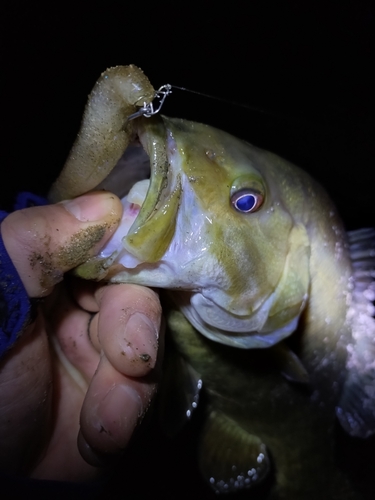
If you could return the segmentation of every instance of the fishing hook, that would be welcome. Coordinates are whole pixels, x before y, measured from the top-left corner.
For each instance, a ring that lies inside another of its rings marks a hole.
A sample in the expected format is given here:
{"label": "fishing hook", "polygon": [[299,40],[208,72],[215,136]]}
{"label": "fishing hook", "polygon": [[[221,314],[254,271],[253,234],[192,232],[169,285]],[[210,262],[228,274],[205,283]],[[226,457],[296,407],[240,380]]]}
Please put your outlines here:
{"label": "fishing hook", "polygon": [[[168,84],[163,85],[156,91],[155,96],[153,101],[149,103],[144,103],[142,107],[136,112],[130,115],[127,120],[128,121],[132,120],[141,116],[148,118],[158,113],[162,107],[167,96],[172,93],[172,85]],[[157,106],[154,108],[154,100],[158,100]]]}

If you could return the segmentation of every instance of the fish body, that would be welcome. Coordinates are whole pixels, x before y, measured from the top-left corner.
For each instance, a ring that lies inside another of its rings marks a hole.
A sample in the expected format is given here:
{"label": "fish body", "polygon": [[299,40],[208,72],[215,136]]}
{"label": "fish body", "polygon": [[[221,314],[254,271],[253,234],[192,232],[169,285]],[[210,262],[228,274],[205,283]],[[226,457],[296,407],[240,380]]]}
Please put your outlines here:
{"label": "fish body", "polygon": [[[374,297],[373,274],[374,233],[370,230],[347,235],[335,208],[324,190],[304,171],[275,155],[206,125],[158,116],[152,119],[140,118],[126,124],[126,151],[120,163],[117,151],[113,158],[115,181],[109,177],[98,185],[123,196],[124,216],[117,234],[97,258],[83,264],[75,272],[86,278],[132,283],[167,289],[172,304],[167,315],[170,340],[170,357],[181,360],[174,374],[182,377],[181,390],[187,389],[186,403],[179,417],[183,424],[196,406],[202,381],[207,397],[206,417],[201,436],[199,458],[202,475],[217,493],[233,492],[256,486],[274,474],[276,478],[269,491],[269,498],[292,499],[327,498],[348,499],[361,498],[337,466],[335,458],[335,427],[338,420],[352,436],[367,437],[375,431],[375,340],[371,304]],[[85,151],[82,134],[62,178],[78,178],[69,164],[76,161],[77,149]],[[51,193],[64,192],[58,180]]]}
{"label": "fish body", "polygon": [[[335,449],[335,410],[343,384],[345,365],[335,359],[336,368],[344,370],[336,372],[337,380],[329,377],[334,370],[313,374],[308,385],[292,383],[283,376],[272,349],[245,351],[218,344],[206,339],[185,322],[180,312],[175,311],[168,319],[175,350],[199,374],[206,396],[206,419],[200,439],[199,458],[201,470],[206,481],[219,493],[233,492],[257,485],[271,476],[271,460],[274,465],[274,481],[267,498],[303,499],[324,498],[359,498],[345,476],[337,467]],[[304,365],[310,378],[312,366],[324,365],[324,360],[316,353],[313,363]],[[299,352],[301,362],[307,362]],[[263,462],[258,461],[264,455]]]}

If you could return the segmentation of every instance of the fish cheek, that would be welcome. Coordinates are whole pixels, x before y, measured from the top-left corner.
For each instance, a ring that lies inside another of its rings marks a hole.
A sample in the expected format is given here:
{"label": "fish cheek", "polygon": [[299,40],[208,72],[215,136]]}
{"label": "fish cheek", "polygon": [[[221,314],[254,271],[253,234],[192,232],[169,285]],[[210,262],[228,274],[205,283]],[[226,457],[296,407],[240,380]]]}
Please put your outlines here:
{"label": "fish cheek", "polygon": [[226,222],[216,226],[216,241],[221,243],[213,246],[212,250],[229,278],[230,285],[228,289],[228,294],[232,299],[231,310],[250,314],[260,306],[275,290],[283,274],[286,259],[289,249],[289,236],[293,226],[293,221],[288,213],[280,209],[272,213],[267,213],[266,208],[262,208],[259,212],[246,214],[238,213],[233,208],[229,214]]}
{"label": "fish cheek", "polygon": [[292,228],[289,238],[289,248],[282,276],[275,291],[275,301],[269,312],[269,318],[265,326],[267,330],[276,330],[282,327],[301,313],[307,300],[310,280],[309,264],[310,254],[310,246],[307,232],[304,226],[300,224]]}

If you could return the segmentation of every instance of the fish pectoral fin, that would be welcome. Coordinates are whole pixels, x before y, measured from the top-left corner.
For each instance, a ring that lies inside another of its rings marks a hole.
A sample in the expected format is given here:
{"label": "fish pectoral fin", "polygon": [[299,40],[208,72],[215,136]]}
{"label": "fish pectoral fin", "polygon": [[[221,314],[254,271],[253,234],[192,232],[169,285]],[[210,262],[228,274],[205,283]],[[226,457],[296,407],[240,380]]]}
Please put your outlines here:
{"label": "fish pectoral fin", "polygon": [[306,369],[298,357],[284,342],[281,342],[270,348],[270,351],[273,357],[275,362],[279,367],[282,374],[288,381],[306,385],[310,382],[309,375]]}
{"label": "fish pectoral fin", "polygon": [[209,415],[202,432],[199,450],[199,463],[201,472],[207,482],[216,493],[232,493],[253,487],[258,484],[266,477],[270,470],[270,461],[265,444],[256,436],[249,433],[240,427],[235,421],[218,411],[212,411]]}
{"label": "fish pectoral fin", "polygon": [[372,368],[362,372],[352,368],[344,385],[343,390],[339,404],[336,408],[336,415],[341,425],[348,434],[354,437],[365,439],[375,434],[375,369]]}
{"label": "fish pectoral fin", "polygon": [[168,350],[164,362],[162,383],[159,392],[159,413],[160,425],[164,433],[169,437],[174,437],[179,433],[198,407],[200,393],[202,386],[202,381],[198,373],[183,358],[172,346],[168,346]]}

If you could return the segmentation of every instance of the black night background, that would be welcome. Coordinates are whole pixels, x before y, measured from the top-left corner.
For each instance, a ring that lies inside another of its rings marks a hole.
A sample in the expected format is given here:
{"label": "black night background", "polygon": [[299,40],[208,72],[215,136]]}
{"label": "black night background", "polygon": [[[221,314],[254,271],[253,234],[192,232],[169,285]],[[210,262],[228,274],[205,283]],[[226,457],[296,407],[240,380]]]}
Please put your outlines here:
{"label": "black night background", "polygon": [[[98,77],[108,67],[133,63],[142,68],[156,89],[165,82],[219,98],[212,99],[192,93],[175,90],[166,102],[163,113],[214,125],[288,159],[305,169],[325,187],[336,204],[348,229],[374,226],[374,191],[375,121],[374,108],[375,4],[369,0],[354,0],[315,2],[283,1],[215,2],[126,2],[22,2],[15,0],[2,2],[1,30],[2,172],[0,205],[2,209],[10,209],[16,193],[25,189],[44,196],[62,166],[77,133],[87,96]],[[155,495],[165,499],[184,498],[215,498],[201,483],[196,469],[188,464],[192,449],[190,436],[183,436],[180,443],[158,451],[162,438],[153,439],[141,437],[142,450],[136,447],[135,455],[113,483],[110,498],[143,498]],[[348,440],[343,455],[358,455],[357,470],[351,470],[367,498],[374,498],[374,439],[367,443]],[[167,461],[162,459],[167,451],[170,455]]]}

